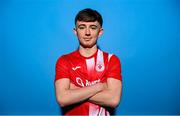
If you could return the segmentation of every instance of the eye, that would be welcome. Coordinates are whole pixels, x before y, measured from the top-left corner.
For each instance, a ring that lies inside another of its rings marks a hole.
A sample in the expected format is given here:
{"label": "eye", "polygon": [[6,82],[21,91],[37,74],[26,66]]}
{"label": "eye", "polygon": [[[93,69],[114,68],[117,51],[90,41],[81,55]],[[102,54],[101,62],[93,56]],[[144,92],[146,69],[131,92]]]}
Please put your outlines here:
{"label": "eye", "polygon": [[91,26],[90,28],[94,30],[95,30],[99,27],[95,26]]}
{"label": "eye", "polygon": [[85,29],[85,26],[78,26],[78,29],[83,30],[81,29]]}

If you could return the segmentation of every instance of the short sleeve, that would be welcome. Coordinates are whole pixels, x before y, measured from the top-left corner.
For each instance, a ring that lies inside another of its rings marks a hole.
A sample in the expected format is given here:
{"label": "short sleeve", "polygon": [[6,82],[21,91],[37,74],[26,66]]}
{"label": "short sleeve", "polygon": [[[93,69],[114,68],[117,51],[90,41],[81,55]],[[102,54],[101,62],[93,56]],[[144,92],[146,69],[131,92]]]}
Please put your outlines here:
{"label": "short sleeve", "polygon": [[62,78],[69,78],[69,72],[68,63],[64,56],[62,56],[57,60],[55,70],[55,81]]}
{"label": "short sleeve", "polygon": [[108,67],[107,71],[105,75],[107,78],[114,78],[122,81],[121,68],[121,64],[119,58],[117,56],[113,55],[110,59],[108,63]]}

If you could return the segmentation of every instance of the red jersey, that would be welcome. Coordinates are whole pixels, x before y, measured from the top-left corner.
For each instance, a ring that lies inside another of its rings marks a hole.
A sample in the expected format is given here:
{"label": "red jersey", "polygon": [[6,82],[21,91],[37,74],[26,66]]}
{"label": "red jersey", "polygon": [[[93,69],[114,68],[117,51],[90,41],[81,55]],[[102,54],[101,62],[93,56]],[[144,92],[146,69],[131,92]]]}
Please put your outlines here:
{"label": "red jersey", "polygon": [[[93,85],[99,82],[106,82],[108,77],[109,78],[114,78],[120,80],[122,80],[121,73],[120,61],[117,56],[110,54],[109,54],[98,49],[95,54],[89,57],[85,57],[80,54],[78,50],[69,54],[61,56],[58,60],[56,64],[56,74],[55,81],[62,78],[69,78],[71,82],[72,83],[79,87],[84,87]],[[65,111],[65,115],[109,115],[109,113],[107,109],[98,105],[88,102],[85,102],[77,104],[71,106],[67,106],[67,111]]]}

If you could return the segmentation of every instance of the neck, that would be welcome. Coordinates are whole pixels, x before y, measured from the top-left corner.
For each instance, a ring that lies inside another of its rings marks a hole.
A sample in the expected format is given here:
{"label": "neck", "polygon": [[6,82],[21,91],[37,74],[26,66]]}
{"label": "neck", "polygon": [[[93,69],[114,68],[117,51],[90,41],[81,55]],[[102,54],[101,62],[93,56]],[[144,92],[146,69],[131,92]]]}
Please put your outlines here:
{"label": "neck", "polygon": [[93,55],[97,50],[97,48],[98,50],[97,45],[95,45],[91,48],[83,48],[80,44],[79,50],[80,54],[85,57],[89,57]]}

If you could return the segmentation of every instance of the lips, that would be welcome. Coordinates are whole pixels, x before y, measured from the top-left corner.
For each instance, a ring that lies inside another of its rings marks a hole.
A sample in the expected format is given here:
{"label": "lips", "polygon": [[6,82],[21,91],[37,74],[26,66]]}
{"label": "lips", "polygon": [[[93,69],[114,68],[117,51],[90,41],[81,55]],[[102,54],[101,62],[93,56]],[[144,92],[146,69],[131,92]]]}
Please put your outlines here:
{"label": "lips", "polygon": [[91,38],[82,38],[85,40],[91,40]]}

